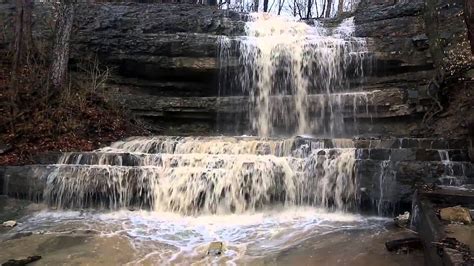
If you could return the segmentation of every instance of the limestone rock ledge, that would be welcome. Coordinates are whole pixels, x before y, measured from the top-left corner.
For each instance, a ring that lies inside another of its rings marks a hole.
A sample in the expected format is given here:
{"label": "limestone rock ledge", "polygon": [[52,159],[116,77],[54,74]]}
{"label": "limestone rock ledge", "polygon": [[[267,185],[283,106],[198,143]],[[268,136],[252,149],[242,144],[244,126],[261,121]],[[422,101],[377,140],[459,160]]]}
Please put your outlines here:
{"label": "limestone rock ledge", "polygon": [[[221,64],[232,64],[236,62],[219,62],[218,51],[219,37],[243,35],[246,14],[221,10],[206,6],[183,4],[156,4],[114,3],[84,4],[78,5],[72,41],[71,56],[72,69],[88,57],[97,57],[103,65],[108,66],[112,73],[109,83],[111,97],[123,106],[132,110],[136,116],[146,121],[150,128],[162,134],[212,134],[215,130],[215,124],[222,109],[246,112],[245,98],[237,98],[216,100],[219,68]],[[377,110],[374,115],[357,114],[361,127],[357,130],[357,134],[407,135],[418,126],[424,113],[432,103],[432,85],[442,68],[445,73],[455,76],[472,62],[466,61],[470,54],[467,31],[462,14],[462,0],[423,0],[403,1],[363,0],[355,13],[356,36],[366,38],[371,56],[369,64],[370,70],[363,81],[352,81],[355,91],[376,92],[379,98],[391,99],[385,103],[368,104],[371,110]],[[37,4],[34,11],[34,38],[39,39],[51,38],[52,21],[45,19],[51,11],[51,5]],[[13,4],[0,4],[0,18],[5,21],[4,34],[0,34],[0,50],[5,51],[11,38],[11,21],[14,8]],[[347,109],[354,105],[348,101]],[[239,117],[246,117],[244,113]]]}

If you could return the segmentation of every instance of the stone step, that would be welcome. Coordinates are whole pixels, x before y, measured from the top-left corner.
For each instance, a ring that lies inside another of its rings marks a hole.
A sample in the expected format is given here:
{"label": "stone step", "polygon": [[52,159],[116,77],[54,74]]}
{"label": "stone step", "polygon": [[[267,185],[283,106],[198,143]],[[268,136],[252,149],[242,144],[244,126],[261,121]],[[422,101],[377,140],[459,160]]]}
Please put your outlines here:
{"label": "stone step", "polygon": [[[390,117],[413,114],[417,112],[416,108],[407,103],[406,90],[398,88],[389,88],[382,90],[362,91],[328,94],[311,94],[306,97],[308,100],[308,112],[314,115],[324,112],[330,112],[328,105],[341,110],[345,117],[354,118]],[[110,97],[120,104],[130,109],[135,112],[140,112],[143,116],[148,112],[154,116],[161,113],[161,116],[171,115],[174,113],[209,113],[213,114],[217,113],[222,114],[247,113],[250,107],[249,103],[250,99],[245,96],[215,97],[162,97],[150,95],[143,95],[120,92],[111,92]],[[289,108],[295,104],[292,96],[270,96],[270,106],[284,106]],[[322,110],[321,106],[326,106]]]}
{"label": "stone step", "polygon": [[156,154],[175,154],[240,155],[244,154],[253,155],[272,155],[280,157],[291,157],[300,158],[319,153],[329,153],[333,150],[342,151],[346,149],[355,149],[355,159],[403,161],[469,161],[467,149],[471,145],[468,140],[458,139],[447,140],[443,139],[417,139],[413,138],[367,139],[362,138],[352,139],[322,139],[307,137],[283,138],[233,137],[192,137],[158,136],[156,137],[134,137],[114,143],[115,148],[104,148],[94,152],[78,152],[66,153],[52,152],[36,155],[32,160],[38,164],[57,164],[62,156],[67,155],[71,158],[63,163],[96,164],[100,161],[115,165],[141,165],[141,162],[160,159]]}
{"label": "stone step", "polygon": [[114,90],[118,93],[133,95],[148,95],[164,97],[195,97],[214,96],[216,92],[215,88],[206,83],[198,82],[172,81],[161,81],[145,80],[134,78],[123,78],[115,77],[107,82],[108,88]]}
{"label": "stone step", "polygon": [[56,161],[51,163],[57,165],[90,165],[91,167],[98,166],[122,166],[137,167],[141,166],[152,167],[180,168],[189,167],[200,167],[204,169],[220,169],[229,164],[240,161],[250,163],[266,160],[285,160],[291,164],[302,164],[304,159],[295,157],[281,157],[277,159],[272,155],[240,154],[204,154],[200,153],[178,154],[156,154],[134,153],[114,153],[92,152],[84,153],[80,152],[74,153],[62,153]]}
{"label": "stone step", "polygon": [[[301,158],[318,155],[329,156],[334,153],[340,153],[346,150],[345,148],[309,149],[301,148],[299,149],[291,150],[277,154],[272,154],[270,150],[261,149],[253,151],[256,153],[248,152],[244,150],[239,154],[227,153],[233,150],[215,152],[209,151],[205,153],[156,153],[124,152],[84,152],[52,153],[38,156],[38,160],[34,161],[39,164],[65,164],[88,165],[144,166],[160,166],[164,163],[170,167],[184,163],[195,163],[200,162],[204,166],[208,165],[209,167],[213,168],[218,164],[244,158],[251,161],[260,158],[256,156],[275,156],[295,161],[301,161]],[[354,149],[354,158],[358,160],[391,161],[391,162],[402,161],[440,161],[446,164],[454,162],[468,162],[469,158],[466,150],[442,150],[420,149]]]}
{"label": "stone step", "polygon": [[393,161],[442,161],[446,162],[455,161],[470,161],[467,149],[460,149],[444,150],[432,149],[410,148],[386,149],[388,148],[377,148],[375,149],[356,149],[356,158],[359,159],[384,160]]}
{"label": "stone step", "polygon": [[470,141],[466,139],[454,139],[432,138],[356,138],[353,140],[356,148],[371,148],[375,149],[380,148],[408,148],[431,149],[466,149],[472,146]]}
{"label": "stone step", "polygon": [[368,175],[374,174],[373,178],[379,178],[379,174],[384,171],[391,174],[396,175],[398,180],[414,180],[419,182],[430,183],[437,181],[439,177],[448,176],[463,176],[469,178],[474,178],[474,165],[469,162],[452,162],[430,161],[391,161],[369,160],[357,160],[357,174]]}
{"label": "stone step", "polygon": [[[410,208],[413,194],[416,189],[417,185],[435,183],[441,185],[447,185],[447,177],[451,178],[450,183],[455,185],[464,184],[474,184],[474,165],[469,162],[449,162],[449,163],[438,161],[390,161],[368,160],[359,160],[356,164],[356,172],[359,177],[361,192],[361,200],[367,205],[371,205],[371,208],[378,208],[381,215],[380,210],[386,210],[390,211]],[[384,214],[391,215],[396,213],[386,213]]]}
{"label": "stone step", "polygon": [[305,145],[318,149],[335,148],[350,148],[373,149],[387,148],[388,149],[408,148],[431,149],[466,149],[472,146],[470,141],[466,139],[421,138],[395,138],[373,137],[366,138],[362,137],[348,138],[320,138],[303,135],[289,138],[281,137],[266,137],[244,136],[192,136],[188,137],[172,136],[139,137],[132,137],[125,140],[123,142],[135,141],[139,143],[147,142],[147,145],[157,144],[161,142],[165,142],[171,145],[175,145],[181,143],[186,143],[190,145],[206,145],[222,143],[234,144],[239,146],[251,144],[252,145],[287,145],[287,147],[292,149]]}

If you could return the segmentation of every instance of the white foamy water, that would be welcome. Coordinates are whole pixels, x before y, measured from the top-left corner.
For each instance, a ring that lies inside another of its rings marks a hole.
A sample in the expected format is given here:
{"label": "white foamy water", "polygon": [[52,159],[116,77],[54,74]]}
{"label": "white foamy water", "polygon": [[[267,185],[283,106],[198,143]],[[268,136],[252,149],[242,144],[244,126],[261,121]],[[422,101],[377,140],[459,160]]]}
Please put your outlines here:
{"label": "white foamy water", "polygon": [[[48,204],[60,208],[88,208],[95,207],[111,209],[125,208],[131,206],[159,211],[166,211],[189,215],[241,213],[263,209],[274,205],[293,206],[314,206],[337,210],[346,210],[356,205],[358,197],[357,182],[354,171],[355,153],[353,148],[337,149],[320,148],[321,143],[308,141],[299,138],[275,140],[223,137],[219,138],[189,137],[164,137],[136,138],[115,143],[108,147],[92,153],[72,153],[64,155],[45,178],[46,186],[43,197]],[[343,140],[333,142],[344,147],[347,143]]]}
{"label": "white foamy water", "polygon": [[[261,137],[275,135],[278,128],[285,133],[293,133],[302,134],[315,132],[328,135],[341,134],[344,130],[343,114],[346,103],[339,92],[347,92],[352,94],[349,84],[349,78],[359,78],[364,76],[363,60],[367,53],[365,40],[353,37],[354,27],[353,18],[345,20],[335,29],[326,29],[316,21],[312,26],[292,18],[259,13],[253,14],[250,21],[245,24],[246,36],[238,39],[238,51],[234,52],[229,38],[221,38],[220,60],[229,63],[236,54],[240,65],[232,75],[222,70],[221,94],[248,94],[250,98],[249,121],[254,132]],[[324,97],[317,97],[310,104],[309,99],[315,93]],[[279,98],[274,96],[290,96],[290,98]],[[354,100],[360,96],[354,95]],[[315,115],[314,109],[319,110]]]}
{"label": "white foamy water", "polygon": [[[370,218],[354,215],[339,213],[329,213],[325,210],[312,208],[296,208],[280,209],[276,208],[265,212],[247,213],[236,215],[205,215],[197,217],[183,216],[173,213],[137,211],[122,211],[102,213],[80,212],[42,212],[31,217],[22,222],[15,230],[20,231],[31,231],[37,233],[59,235],[69,235],[74,232],[89,230],[98,233],[97,237],[108,238],[125,237],[134,248],[134,256],[129,260],[130,265],[143,263],[160,264],[175,264],[188,265],[192,263],[225,263],[238,264],[255,260],[262,257],[268,257],[295,246],[307,239],[314,238],[327,234],[352,230],[366,230],[373,229],[380,230],[386,220],[378,218]],[[224,253],[221,257],[206,256],[208,245],[214,241],[221,241],[224,245]]]}

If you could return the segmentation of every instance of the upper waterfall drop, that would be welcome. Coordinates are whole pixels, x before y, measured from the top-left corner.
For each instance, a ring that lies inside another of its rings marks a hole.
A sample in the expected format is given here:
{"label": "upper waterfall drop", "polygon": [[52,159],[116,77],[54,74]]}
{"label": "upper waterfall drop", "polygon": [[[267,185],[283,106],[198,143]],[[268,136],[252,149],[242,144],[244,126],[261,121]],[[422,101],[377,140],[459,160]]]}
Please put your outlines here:
{"label": "upper waterfall drop", "polygon": [[[364,59],[368,53],[365,39],[353,37],[354,27],[353,18],[347,19],[334,28],[326,28],[316,20],[310,25],[293,18],[262,13],[254,13],[244,27],[246,36],[238,37],[233,45],[228,37],[220,38],[221,77],[219,92],[220,97],[240,95],[249,95],[248,119],[252,134],[263,136],[301,134],[314,134],[332,136],[344,134],[344,111],[355,113],[355,107],[344,110],[348,97],[354,103],[361,97],[366,97],[365,93],[351,93],[349,80],[364,77]],[[234,57],[238,58],[238,66],[233,65]],[[315,101],[309,102],[310,97]]]}

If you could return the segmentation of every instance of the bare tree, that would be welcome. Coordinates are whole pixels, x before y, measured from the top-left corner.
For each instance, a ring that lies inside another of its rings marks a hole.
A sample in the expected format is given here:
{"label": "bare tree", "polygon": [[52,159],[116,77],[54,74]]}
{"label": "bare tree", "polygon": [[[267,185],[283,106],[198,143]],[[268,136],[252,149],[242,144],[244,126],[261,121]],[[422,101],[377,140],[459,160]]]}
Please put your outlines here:
{"label": "bare tree", "polygon": [[278,10],[277,14],[280,15],[285,3],[285,0],[278,0]]}
{"label": "bare tree", "polygon": [[305,8],[303,7],[302,6],[302,5],[295,0],[295,4],[297,9],[297,13],[300,19],[304,18],[303,17],[304,10],[303,11],[303,14],[301,10]]}
{"label": "bare tree", "polygon": [[315,9],[315,13],[317,17],[319,13],[318,6],[318,1],[316,0],[314,1]]}
{"label": "bare tree", "polygon": [[259,4],[259,0],[254,0],[253,6],[253,10],[254,12],[258,12]]}
{"label": "bare tree", "polygon": [[267,12],[268,12],[268,0],[264,0],[263,4],[263,8],[264,10],[262,11]]}
{"label": "bare tree", "polygon": [[325,12],[327,3],[327,1],[323,1],[323,4],[322,11],[319,17],[324,17]]}
{"label": "bare tree", "polygon": [[312,16],[312,12],[311,14],[312,8],[313,0],[307,0],[307,7],[306,18],[311,18]]}
{"label": "bare tree", "polygon": [[32,0],[16,0],[16,6],[15,29],[15,36],[13,49],[14,53],[13,58],[13,66],[14,74],[17,74],[21,65],[25,63],[29,63],[30,59],[34,53],[34,42],[32,36],[32,31],[31,27],[32,23]]}
{"label": "bare tree", "polygon": [[327,0],[327,3],[325,17],[328,18],[331,16],[331,15],[333,0]]}
{"label": "bare tree", "polygon": [[338,10],[337,14],[340,15],[343,13],[344,9],[344,0],[339,0],[338,5]]}
{"label": "bare tree", "polygon": [[464,13],[466,25],[467,25],[468,33],[468,37],[470,41],[471,45],[471,50],[474,55],[474,2],[466,0],[465,3]]}
{"label": "bare tree", "polygon": [[58,18],[56,24],[56,30],[55,37],[52,54],[53,58],[50,70],[50,82],[52,87],[54,91],[59,91],[64,84],[66,76],[69,59],[69,44],[70,38],[74,17],[74,5],[67,0],[60,5],[59,10]]}
{"label": "bare tree", "polygon": [[296,17],[297,13],[297,0],[293,0],[293,16]]}

